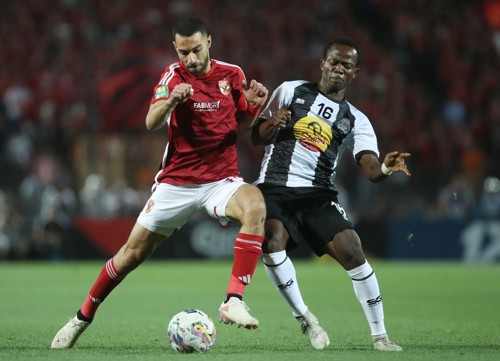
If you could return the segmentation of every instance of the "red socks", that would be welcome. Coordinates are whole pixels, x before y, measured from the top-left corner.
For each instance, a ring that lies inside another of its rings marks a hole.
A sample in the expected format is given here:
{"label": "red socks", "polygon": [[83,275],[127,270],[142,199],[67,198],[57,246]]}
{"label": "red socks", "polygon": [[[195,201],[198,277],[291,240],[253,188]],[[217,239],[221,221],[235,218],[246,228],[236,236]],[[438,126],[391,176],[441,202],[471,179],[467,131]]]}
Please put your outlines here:
{"label": "red socks", "polygon": [[82,306],[80,310],[83,315],[89,319],[93,318],[99,306],[114,288],[124,279],[125,275],[119,275],[115,267],[114,266],[113,259],[110,259],[102,269],[99,275]]}
{"label": "red socks", "polygon": [[262,245],[264,238],[260,236],[239,233],[234,244],[234,254],[235,256],[231,275],[229,285],[227,290],[227,294],[232,294],[243,295],[246,286],[249,284],[254,273],[260,256],[262,252]]}
{"label": "red socks", "polygon": [[[243,295],[245,288],[250,282],[256,268],[260,256],[262,252],[262,245],[264,238],[260,236],[239,233],[234,244],[234,259],[231,277],[227,291],[227,294]],[[83,304],[80,311],[83,316],[89,319],[93,318],[99,306],[118,284],[124,279],[125,275],[120,275],[114,266],[113,259],[110,259],[102,269],[98,277]]]}

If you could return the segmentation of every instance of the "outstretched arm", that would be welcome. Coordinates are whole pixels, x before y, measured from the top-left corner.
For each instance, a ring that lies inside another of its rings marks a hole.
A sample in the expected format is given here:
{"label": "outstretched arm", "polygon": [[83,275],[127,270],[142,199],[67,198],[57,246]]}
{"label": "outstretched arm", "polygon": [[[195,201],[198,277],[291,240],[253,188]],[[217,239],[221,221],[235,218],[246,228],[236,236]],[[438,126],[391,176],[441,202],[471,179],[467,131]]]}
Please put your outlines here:
{"label": "outstretched arm", "polygon": [[383,163],[380,163],[375,155],[371,154],[365,154],[360,158],[359,163],[362,168],[364,174],[371,182],[378,182],[386,178],[386,177],[394,172],[402,172],[409,177],[411,174],[408,169],[404,158],[410,157],[410,153],[401,153],[397,151],[386,153]]}

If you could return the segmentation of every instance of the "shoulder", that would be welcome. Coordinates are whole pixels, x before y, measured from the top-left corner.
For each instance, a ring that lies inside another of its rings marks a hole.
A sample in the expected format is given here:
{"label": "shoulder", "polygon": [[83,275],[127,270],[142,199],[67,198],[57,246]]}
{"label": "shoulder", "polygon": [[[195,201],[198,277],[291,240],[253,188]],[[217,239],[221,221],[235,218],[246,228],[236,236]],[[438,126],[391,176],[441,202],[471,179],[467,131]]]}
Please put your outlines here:
{"label": "shoulder", "polygon": [[242,73],[243,73],[243,71],[241,67],[237,65],[230,63],[214,59],[212,59],[213,66],[216,66],[217,68],[226,70],[231,72]]}
{"label": "shoulder", "polygon": [[213,71],[209,72],[211,73],[210,77],[214,79],[224,79],[228,80],[234,89],[240,89],[243,82],[246,82],[246,77],[242,69],[237,65],[229,63],[214,59],[212,59],[212,65]]}
{"label": "shoulder", "polygon": [[310,83],[306,81],[302,80],[294,80],[292,81],[286,81],[282,83],[275,89],[274,93],[283,95],[286,94],[293,94],[299,88],[304,87],[304,89],[306,89]]}
{"label": "shoulder", "polygon": [[355,116],[356,120],[361,120],[369,122],[369,118],[361,111],[349,102],[347,100],[347,103],[351,112],[351,114]]}
{"label": "shoulder", "polygon": [[311,84],[311,83],[304,80],[294,80],[290,81],[286,81],[280,84],[279,88],[288,89],[294,89],[299,87],[305,84],[306,85]]}
{"label": "shoulder", "polygon": [[179,73],[182,69],[180,62],[177,61],[177,62],[172,63],[165,68],[164,73],[175,72]]}
{"label": "shoulder", "polygon": [[165,85],[169,83],[172,79],[176,77],[181,73],[182,69],[182,68],[179,62],[175,62],[166,67],[161,76],[159,83]]}

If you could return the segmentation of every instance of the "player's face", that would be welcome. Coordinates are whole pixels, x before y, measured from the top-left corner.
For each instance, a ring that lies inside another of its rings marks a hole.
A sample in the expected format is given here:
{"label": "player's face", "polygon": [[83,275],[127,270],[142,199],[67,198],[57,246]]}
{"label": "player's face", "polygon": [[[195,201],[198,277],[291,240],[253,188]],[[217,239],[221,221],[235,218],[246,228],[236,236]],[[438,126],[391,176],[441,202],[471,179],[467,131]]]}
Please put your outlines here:
{"label": "player's face", "polygon": [[211,45],[211,35],[205,36],[198,32],[188,37],[185,37],[178,34],[175,35],[175,39],[173,43],[179,58],[189,72],[195,75],[206,73],[210,70],[210,64],[209,49]]}
{"label": "player's face", "polygon": [[346,89],[354,78],[355,78],[359,70],[356,66],[358,55],[356,50],[350,46],[338,44],[335,44],[328,50],[326,58],[321,61],[321,67],[322,73],[321,84],[327,93],[338,92]]}

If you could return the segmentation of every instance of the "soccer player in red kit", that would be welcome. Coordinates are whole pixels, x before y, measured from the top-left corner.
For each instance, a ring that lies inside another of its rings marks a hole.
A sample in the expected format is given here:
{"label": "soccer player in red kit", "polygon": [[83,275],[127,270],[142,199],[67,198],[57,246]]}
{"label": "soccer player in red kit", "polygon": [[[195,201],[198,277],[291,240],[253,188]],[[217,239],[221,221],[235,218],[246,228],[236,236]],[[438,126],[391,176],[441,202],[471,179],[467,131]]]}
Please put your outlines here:
{"label": "soccer player in red kit", "polygon": [[236,143],[237,136],[251,128],[268,96],[268,90],[254,79],[248,84],[243,72],[238,66],[211,59],[209,52],[212,40],[203,22],[199,18],[189,17],[180,20],[173,28],[174,45],[180,60],[166,68],[155,88],[146,120],[146,127],[151,130],[166,126],[168,133],[168,140],[159,171],[156,175],[152,195],[139,215],[128,239],[115,256],[108,260],[76,315],[55,336],[52,343],[52,349],[71,348],[92,321],[99,306],[124,277],[138,266],[167,238],[186,223],[192,214],[202,208],[224,226],[230,221],[240,221],[241,228],[234,244],[234,261],[226,295],[219,309],[220,321],[251,329],[257,328],[260,322],[249,314],[249,309],[242,300],[244,291],[254,273],[261,252],[266,214],[264,199],[258,188],[243,181],[238,171]]}

